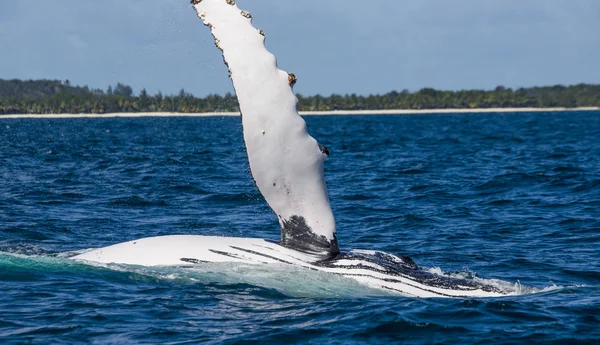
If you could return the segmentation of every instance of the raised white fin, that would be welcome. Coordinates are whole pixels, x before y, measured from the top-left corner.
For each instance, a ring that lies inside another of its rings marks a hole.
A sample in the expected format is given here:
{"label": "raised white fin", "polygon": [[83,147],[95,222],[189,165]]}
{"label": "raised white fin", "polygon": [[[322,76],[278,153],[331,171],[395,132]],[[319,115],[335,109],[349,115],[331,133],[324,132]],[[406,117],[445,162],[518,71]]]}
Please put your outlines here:
{"label": "raised white fin", "polygon": [[329,151],[308,134],[305,121],[297,114],[297,99],[291,88],[297,79],[293,74],[282,71],[277,66],[275,57],[264,46],[264,32],[253,27],[250,14],[239,9],[233,0],[192,0],[193,6],[206,26],[210,27],[217,47],[222,50],[225,63],[229,69],[242,114],[243,133],[252,174],[258,188],[278,217],[282,232],[281,245],[324,258],[334,256],[339,252],[333,215],[329,202],[323,172],[323,163]]}

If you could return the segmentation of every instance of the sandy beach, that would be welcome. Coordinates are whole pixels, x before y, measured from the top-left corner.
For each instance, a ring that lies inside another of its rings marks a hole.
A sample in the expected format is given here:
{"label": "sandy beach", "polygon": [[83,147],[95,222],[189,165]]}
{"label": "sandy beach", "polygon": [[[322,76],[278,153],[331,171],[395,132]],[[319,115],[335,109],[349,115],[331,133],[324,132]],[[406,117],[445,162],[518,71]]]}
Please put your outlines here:
{"label": "sandy beach", "polygon": [[[582,107],[580,108],[500,108],[478,109],[434,109],[412,110],[405,109],[375,110],[347,110],[325,111],[301,111],[299,115],[304,115],[308,116],[313,115],[402,115],[435,114],[477,113],[506,113],[529,112],[561,112],[584,111],[600,111],[600,107]],[[227,116],[239,116],[238,112],[218,112],[196,113],[178,113],[156,112],[141,112],[139,113],[119,113],[97,114],[20,114],[0,115],[0,119],[33,118],[102,118],[125,117],[202,117]]]}

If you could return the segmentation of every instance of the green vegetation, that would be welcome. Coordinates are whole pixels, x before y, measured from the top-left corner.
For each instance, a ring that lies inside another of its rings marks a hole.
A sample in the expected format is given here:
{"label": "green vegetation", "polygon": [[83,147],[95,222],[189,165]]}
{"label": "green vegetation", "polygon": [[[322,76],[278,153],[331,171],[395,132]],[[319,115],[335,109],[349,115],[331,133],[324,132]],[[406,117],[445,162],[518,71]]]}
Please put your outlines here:
{"label": "green vegetation", "polygon": [[[99,113],[137,112],[174,112],[189,113],[239,111],[236,97],[229,93],[224,96],[210,95],[204,98],[197,98],[183,90],[177,95],[150,95],[144,90],[135,96],[131,87],[120,83],[105,90],[73,86],[68,81],[48,80],[0,80],[0,114]],[[562,107],[571,108],[575,107],[600,106],[600,85],[579,84],[572,86],[562,86],[523,88],[514,90],[500,86],[490,91],[477,90],[443,91],[427,88],[412,93],[405,90],[401,92],[393,91],[383,95],[358,96],[358,95],[304,96],[298,95],[299,102],[298,107],[301,111],[406,109],[449,109],[482,108]]]}
{"label": "green vegetation", "polygon": [[74,87],[67,81],[49,80],[25,81],[0,79],[0,114],[37,114],[68,113],[72,114],[87,113],[149,112],[179,112],[190,113],[212,111],[237,111],[237,100],[234,95],[228,94],[223,97],[215,94],[204,98],[197,98],[182,90],[178,95],[164,96],[160,93],[156,95],[149,95],[144,89],[135,97],[131,87],[120,83],[113,87],[109,87],[107,91],[85,87]]}

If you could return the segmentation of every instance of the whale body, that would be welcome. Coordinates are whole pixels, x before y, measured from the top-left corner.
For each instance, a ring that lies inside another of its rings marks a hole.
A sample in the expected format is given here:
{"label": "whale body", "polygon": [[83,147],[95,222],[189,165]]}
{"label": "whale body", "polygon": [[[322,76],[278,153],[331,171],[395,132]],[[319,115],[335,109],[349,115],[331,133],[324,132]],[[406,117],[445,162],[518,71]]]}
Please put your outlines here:
{"label": "whale body", "polygon": [[239,9],[234,0],[192,0],[193,7],[215,38],[215,45],[221,50],[237,95],[242,116],[243,134],[252,177],[266,201],[277,216],[281,233],[281,242],[275,243],[261,239],[183,235],[145,238],[87,251],[72,258],[80,261],[148,266],[192,266],[210,262],[237,262],[251,264],[289,264],[348,277],[370,286],[409,296],[426,297],[494,297],[504,295],[496,287],[469,280],[437,275],[421,269],[408,257],[373,251],[355,250],[344,252],[340,250],[336,234],[336,227],[326,188],[323,169],[329,150],[309,135],[305,121],[297,113],[297,100],[292,88],[297,80],[294,74],[282,71],[277,66],[275,57],[264,47],[265,33],[253,27],[250,14]]}
{"label": "whale body", "polygon": [[478,283],[472,280],[452,278],[428,272],[419,268],[410,258],[377,251],[355,250],[340,253],[333,258],[325,260],[319,260],[313,255],[301,252],[264,239],[254,238],[225,237],[186,235],[174,235],[145,238],[96,249],[78,255],[73,259],[106,264],[117,263],[125,265],[191,267],[211,262],[230,262],[262,265],[275,264],[287,264],[330,273],[350,278],[374,288],[382,289],[405,296],[424,297],[496,297],[505,295],[501,290],[494,286]]}

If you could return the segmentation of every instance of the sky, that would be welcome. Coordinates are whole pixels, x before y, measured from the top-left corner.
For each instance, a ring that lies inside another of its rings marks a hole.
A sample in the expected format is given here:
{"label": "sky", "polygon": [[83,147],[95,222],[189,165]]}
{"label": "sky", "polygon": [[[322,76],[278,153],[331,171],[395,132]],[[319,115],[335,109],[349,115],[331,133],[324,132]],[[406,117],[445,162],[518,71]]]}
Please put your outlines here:
{"label": "sky", "polygon": [[[492,89],[498,85],[514,88],[540,85],[600,83],[600,0],[260,0],[237,0],[238,6],[253,14],[255,26],[265,31],[267,48],[276,55],[280,68],[298,75],[295,91],[304,95],[357,94],[368,95],[406,89],[413,91],[426,87],[449,90],[472,89]],[[119,82],[131,85],[137,93],[144,87],[151,93],[173,94],[183,88],[197,96],[234,92],[219,52],[215,47],[208,28],[204,27],[187,0],[0,0],[0,79],[68,79],[72,84],[104,89]]]}

